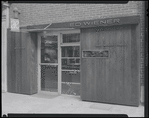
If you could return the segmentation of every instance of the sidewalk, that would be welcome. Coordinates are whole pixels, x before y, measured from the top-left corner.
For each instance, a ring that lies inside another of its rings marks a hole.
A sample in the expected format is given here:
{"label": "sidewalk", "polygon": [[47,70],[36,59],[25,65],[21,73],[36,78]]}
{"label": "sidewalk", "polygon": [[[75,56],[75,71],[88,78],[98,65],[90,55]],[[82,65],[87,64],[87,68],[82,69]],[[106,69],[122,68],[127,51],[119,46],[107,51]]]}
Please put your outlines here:
{"label": "sidewalk", "polygon": [[139,107],[133,107],[129,106],[117,105],[101,103],[92,102],[82,101],[81,100],[79,96],[74,96],[62,95],[60,96],[48,93],[41,93],[33,95],[26,95],[11,93],[2,93],[2,114],[13,113],[33,113],[54,114],[59,113],[64,114],[62,113],[69,114],[126,114],[130,117],[143,117],[144,115],[144,106],[140,105]]}

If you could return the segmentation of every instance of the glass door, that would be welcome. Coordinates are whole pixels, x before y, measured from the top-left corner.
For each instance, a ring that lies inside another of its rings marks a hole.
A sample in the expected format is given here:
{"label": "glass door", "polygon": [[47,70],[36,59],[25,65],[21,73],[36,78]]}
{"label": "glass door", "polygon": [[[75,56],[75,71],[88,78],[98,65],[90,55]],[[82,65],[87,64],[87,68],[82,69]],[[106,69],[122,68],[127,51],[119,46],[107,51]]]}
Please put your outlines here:
{"label": "glass door", "polygon": [[41,42],[40,57],[42,58],[40,58],[41,74],[41,78],[40,82],[41,86],[41,91],[47,91],[54,92],[58,92],[58,35],[52,35],[48,36],[45,36],[47,37],[41,36]]}

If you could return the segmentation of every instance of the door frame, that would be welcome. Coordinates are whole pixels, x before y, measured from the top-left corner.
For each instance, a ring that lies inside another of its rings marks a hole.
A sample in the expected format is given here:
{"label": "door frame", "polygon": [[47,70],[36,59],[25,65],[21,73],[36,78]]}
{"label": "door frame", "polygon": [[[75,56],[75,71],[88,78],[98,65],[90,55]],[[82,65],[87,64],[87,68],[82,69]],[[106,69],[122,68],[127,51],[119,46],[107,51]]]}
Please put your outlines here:
{"label": "door frame", "polygon": [[[62,38],[62,34],[78,33],[80,33],[80,29],[70,29],[72,30],[67,30],[51,31],[46,31],[46,35],[45,33],[46,36],[57,35],[58,37],[58,92],[53,92],[59,95],[61,95],[62,86],[61,85],[62,78],[61,74],[62,76],[61,65],[61,50]],[[38,39],[37,37],[38,42],[37,51],[37,58],[38,72],[38,76],[37,80],[38,78],[37,85],[38,83],[37,87],[38,93],[41,92],[41,70],[40,68],[41,64],[40,66],[41,58],[41,36],[43,36],[43,32],[39,32],[41,33],[38,33]]]}
{"label": "door frame", "polygon": [[[37,47],[38,51],[37,50],[38,54],[38,60],[37,58],[38,62],[38,92],[41,92],[41,67],[40,69],[41,65],[41,36],[43,36],[43,33],[39,33],[38,36],[38,49]],[[59,55],[60,51],[60,45],[59,47],[60,43],[60,34],[58,33],[49,33],[51,34],[47,33],[46,36],[50,36],[55,35],[59,38],[57,39],[58,43],[58,64],[57,62],[58,70],[58,92],[53,92],[59,94],[60,94],[60,89],[61,87],[59,83],[61,82],[59,82],[60,80],[60,73],[59,75],[60,71],[60,66],[59,68],[60,64],[60,53]]]}

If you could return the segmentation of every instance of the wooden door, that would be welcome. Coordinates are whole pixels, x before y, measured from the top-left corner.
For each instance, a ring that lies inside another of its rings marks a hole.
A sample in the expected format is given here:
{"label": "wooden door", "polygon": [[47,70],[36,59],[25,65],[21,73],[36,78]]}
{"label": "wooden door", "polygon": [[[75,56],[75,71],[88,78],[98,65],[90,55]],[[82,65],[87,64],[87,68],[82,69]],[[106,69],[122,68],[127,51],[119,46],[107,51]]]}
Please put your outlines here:
{"label": "wooden door", "polygon": [[[96,101],[99,102],[112,103],[137,106],[139,105],[139,62],[139,50],[138,46],[139,46],[136,35],[136,25],[128,25],[130,26],[124,25],[126,26],[101,27],[97,28],[83,29],[81,31],[81,51],[82,55],[81,62],[81,96],[82,100]],[[93,51],[97,53],[98,51],[98,55],[94,56],[93,56],[93,52],[89,52],[89,51]],[[106,55],[102,54],[102,53],[106,52]],[[89,55],[85,55],[88,53]]]}
{"label": "wooden door", "polygon": [[9,30],[8,29],[8,33],[7,56],[8,56],[7,60],[7,64],[8,68],[7,73],[8,77],[7,78],[7,84],[8,92],[24,94],[32,94],[37,92],[37,55],[36,47],[37,43],[36,40],[36,36],[32,36],[33,34],[18,32],[12,32]]}

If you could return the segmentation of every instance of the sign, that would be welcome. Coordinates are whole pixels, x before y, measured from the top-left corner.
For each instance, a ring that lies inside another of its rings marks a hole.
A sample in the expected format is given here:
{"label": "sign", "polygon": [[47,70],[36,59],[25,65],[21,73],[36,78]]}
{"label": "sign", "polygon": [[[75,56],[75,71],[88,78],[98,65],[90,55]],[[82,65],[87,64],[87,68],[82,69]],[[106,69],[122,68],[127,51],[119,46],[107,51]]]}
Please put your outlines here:
{"label": "sign", "polygon": [[53,28],[84,28],[93,27],[108,26],[118,25],[133,24],[138,24],[140,21],[140,16],[136,15],[137,16],[130,16],[122,17],[108,18],[102,19],[88,20],[78,21],[70,22],[58,23],[54,23],[50,25],[47,29],[50,28],[48,29]]}
{"label": "sign", "polygon": [[101,58],[104,57],[109,57],[109,51],[107,50],[101,50],[103,51],[100,50],[98,51],[83,51],[83,58],[88,57],[100,58],[101,56]]}
{"label": "sign", "polygon": [[92,26],[98,26],[112,24],[119,24],[120,23],[120,19],[106,19],[104,20],[98,20],[90,21],[76,22],[70,23],[70,27],[79,27]]}
{"label": "sign", "polygon": [[19,32],[20,31],[19,24],[19,19],[17,19],[11,18],[11,31]]}

